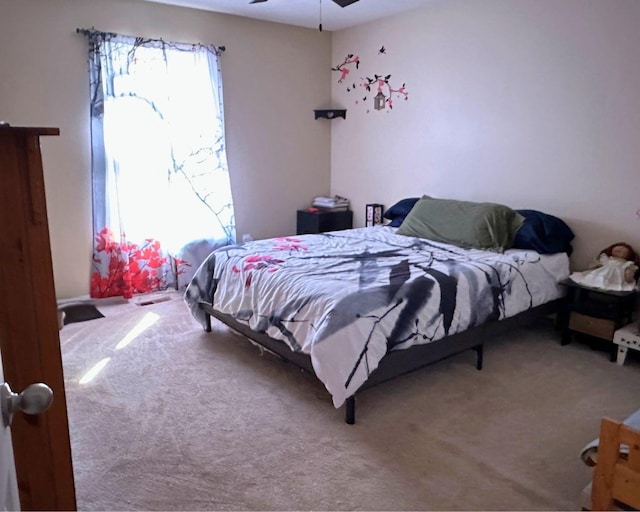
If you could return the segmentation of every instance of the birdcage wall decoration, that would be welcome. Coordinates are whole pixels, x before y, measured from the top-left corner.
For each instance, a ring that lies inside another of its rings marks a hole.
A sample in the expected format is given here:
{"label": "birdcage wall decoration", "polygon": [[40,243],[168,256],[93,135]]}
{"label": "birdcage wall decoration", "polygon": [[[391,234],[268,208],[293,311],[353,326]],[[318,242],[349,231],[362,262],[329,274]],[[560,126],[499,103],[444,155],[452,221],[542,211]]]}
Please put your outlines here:
{"label": "birdcage wall decoration", "polygon": [[[405,82],[398,86],[396,80],[392,83],[390,73],[372,73],[366,69],[363,70],[362,62],[360,56],[355,53],[347,53],[342,62],[331,67],[331,71],[339,73],[337,83],[344,84],[347,93],[356,93],[355,104],[365,106],[366,112],[385,110],[387,114],[391,112],[397,104],[398,99],[408,100],[408,92]],[[389,54],[386,45],[380,45],[377,51],[377,56],[386,59]],[[360,78],[351,78],[357,69],[360,74]],[[370,68],[369,61],[363,68]],[[373,99],[373,108],[370,107]]]}

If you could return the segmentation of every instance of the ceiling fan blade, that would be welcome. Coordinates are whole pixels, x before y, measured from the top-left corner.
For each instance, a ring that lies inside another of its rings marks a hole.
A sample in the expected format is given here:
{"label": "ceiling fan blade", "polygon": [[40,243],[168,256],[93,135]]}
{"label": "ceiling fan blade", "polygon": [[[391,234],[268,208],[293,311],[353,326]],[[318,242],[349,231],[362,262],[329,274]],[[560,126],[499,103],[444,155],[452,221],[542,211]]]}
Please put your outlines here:
{"label": "ceiling fan blade", "polygon": [[[360,0],[333,0],[336,4],[343,8],[356,2]],[[249,3],[251,4],[262,3],[268,1],[266,0],[251,0]]]}
{"label": "ceiling fan blade", "polygon": [[359,0],[333,0],[334,2],[335,3],[344,8],[345,7],[354,3],[358,1]]}

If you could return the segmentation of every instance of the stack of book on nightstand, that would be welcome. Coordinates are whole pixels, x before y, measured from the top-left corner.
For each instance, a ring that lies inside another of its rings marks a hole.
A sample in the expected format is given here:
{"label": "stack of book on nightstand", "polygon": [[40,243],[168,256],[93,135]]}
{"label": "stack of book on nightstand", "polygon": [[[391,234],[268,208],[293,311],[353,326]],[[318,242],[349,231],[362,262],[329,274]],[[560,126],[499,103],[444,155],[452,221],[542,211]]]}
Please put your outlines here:
{"label": "stack of book on nightstand", "polygon": [[332,197],[320,196],[315,197],[312,206],[319,209],[323,211],[344,211],[348,210],[349,206],[349,199],[336,195]]}

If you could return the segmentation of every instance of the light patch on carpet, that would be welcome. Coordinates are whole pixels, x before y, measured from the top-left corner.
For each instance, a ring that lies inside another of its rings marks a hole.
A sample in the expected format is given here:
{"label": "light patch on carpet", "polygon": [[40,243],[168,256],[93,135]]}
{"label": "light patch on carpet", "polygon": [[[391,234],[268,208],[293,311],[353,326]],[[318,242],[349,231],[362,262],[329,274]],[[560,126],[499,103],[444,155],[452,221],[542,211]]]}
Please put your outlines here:
{"label": "light patch on carpet", "polygon": [[150,327],[156,322],[160,319],[160,316],[153,312],[149,312],[143,317],[141,321],[132,328],[118,343],[115,347],[115,351],[126,347],[136,338],[143,332]]}
{"label": "light patch on carpet", "polygon": [[92,381],[100,372],[107,365],[111,358],[108,357],[101,360],[97,363],[86,373],[83,376],[79,381],[79,384],[83,385],[88,383]]}

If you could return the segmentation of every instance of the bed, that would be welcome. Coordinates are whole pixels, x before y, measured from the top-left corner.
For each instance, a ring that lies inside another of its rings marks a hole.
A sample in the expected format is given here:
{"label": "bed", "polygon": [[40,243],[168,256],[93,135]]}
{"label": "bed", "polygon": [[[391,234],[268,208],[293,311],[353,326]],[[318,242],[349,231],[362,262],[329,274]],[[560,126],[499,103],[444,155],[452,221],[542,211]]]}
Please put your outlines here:
{"label": "bed", "polygon": [[[529,248],[496,249],[495,243],[501,236],[509,246],[527,219],[516,213],[506,234],[490,234],[486,241],[468,243],[432,232],[425,238],[419,221],[426,212],[415,213],[423,200],[428,203],[427,218],[447,210],[437,200],[425,196],[416,200],[399,226],[389,225],[255,241],[217,249],[200,266],[185,293],[185,300],[195,318],[208,330],[213,316],[275,353],[314,373],[330,393],[336,408],[346,405],[346,422],[352,424],[355,420],[355,393],[378,383],[468,349],[476,350],[478,370],[482,367],[483,343],[492,331],[533,313],[548,313],[565,292],[559,282],[569,275],[568,252],[541,253]],[[465,210],[461,219],[478,218],[478,212]],[[448,217],[447,226],[458,222]]]}

